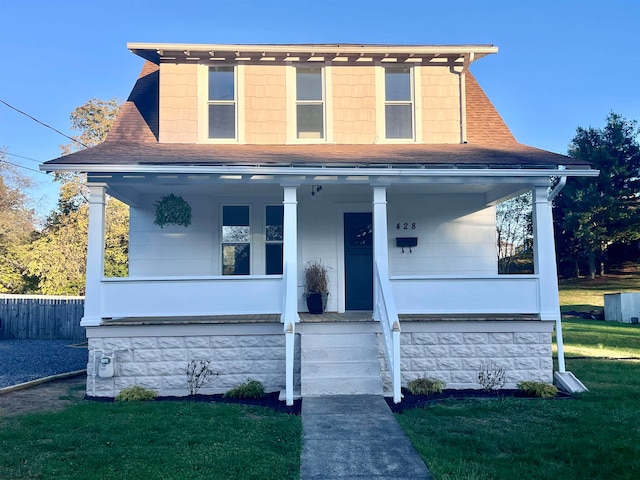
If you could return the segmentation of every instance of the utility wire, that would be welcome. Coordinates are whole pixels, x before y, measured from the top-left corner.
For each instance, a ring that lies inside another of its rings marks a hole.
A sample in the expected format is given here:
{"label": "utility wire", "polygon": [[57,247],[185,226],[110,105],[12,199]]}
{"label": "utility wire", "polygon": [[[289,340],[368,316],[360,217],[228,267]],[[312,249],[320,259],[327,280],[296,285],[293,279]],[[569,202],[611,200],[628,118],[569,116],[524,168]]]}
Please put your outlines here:
{"label": "utility wire", "polygon": [[32,158],[16,154],[10,152],[5,150],[5,154],[10,156],[27,160],[34,162],[38,164],[44,163],[43,162]]}
{"label": "utility wire", "polygon": [[53,127],[22,111],[1,99],[0,98],[0,103],[1,103],[12,109],[17,112],[50,129],[63,136],[71,140],[72,141],[81,145],[85,148],[89,148],[88,146],[76,139],[67,135]]}
{"label": "utility wire", "polygon": [[42,174],[49,176],[50,175],[45,172],[27,167],[24,166],[16,163],[10,162],[6,160],[0,158],[0,162],[20,168],[34,172]]}

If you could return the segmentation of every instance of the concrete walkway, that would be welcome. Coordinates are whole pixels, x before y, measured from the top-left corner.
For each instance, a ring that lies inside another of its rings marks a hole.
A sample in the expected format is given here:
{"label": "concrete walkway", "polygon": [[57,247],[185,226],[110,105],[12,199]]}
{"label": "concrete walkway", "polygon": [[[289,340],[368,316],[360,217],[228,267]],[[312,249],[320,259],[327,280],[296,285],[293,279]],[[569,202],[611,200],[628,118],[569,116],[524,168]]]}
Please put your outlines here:
{"label": "concrete walkway", "polygon": [[350,396],[307,397],[302,400],[303,444],[300,476],[301,480],[365,479],[370,480],[418,480],[433,479],[424,463],[395,419],[383,397],[370,395]]}

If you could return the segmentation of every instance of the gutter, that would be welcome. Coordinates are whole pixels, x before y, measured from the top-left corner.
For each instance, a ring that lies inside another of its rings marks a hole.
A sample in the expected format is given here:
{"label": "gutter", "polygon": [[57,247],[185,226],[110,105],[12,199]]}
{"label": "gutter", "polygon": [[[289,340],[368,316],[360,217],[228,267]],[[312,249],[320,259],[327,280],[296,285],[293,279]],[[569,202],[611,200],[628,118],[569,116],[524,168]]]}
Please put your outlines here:
{"label": "gutter", "polygon": [[402,177],[406,176],[417,177],[530,177],[573,176],[598,176],[599,171],[588,168],[565,169],[561,168],[533,168],[529,169],[497,168],[417,168],[361,167],[308,167],[284,166],[272,167],[268,166],[214,165],[162,165],[84,164],[42,164],[40,170],[49,172],[58,171],[73,171],[91,173],[140,173],[203,174],[289,175],[328,175],[343,176],[347,175],[368,176]]}

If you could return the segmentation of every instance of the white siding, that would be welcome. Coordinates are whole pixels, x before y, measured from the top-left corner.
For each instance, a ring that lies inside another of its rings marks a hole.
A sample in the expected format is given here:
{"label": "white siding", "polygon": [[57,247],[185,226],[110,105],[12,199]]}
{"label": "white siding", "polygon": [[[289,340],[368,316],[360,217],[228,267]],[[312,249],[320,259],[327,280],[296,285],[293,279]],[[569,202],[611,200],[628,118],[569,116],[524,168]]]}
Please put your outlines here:
{"label": "white siding", "polygon": [[192,207],[192,224],[188,227],[170,225],[161,228],[153,223],[155,216],[153,205],[159,198],[147,198],[143,207],[131,207],[130,212],[130,239],[129,248],[130,276],[179,275],[213,275],[212,222],[213,210],[207,198],[182,195]]}
{"label": "white siding", "polygon": [[[493,207],[485,208],[483,195],[469,194],[464,195],[404,194],[390,191],[388,195],[389,254],[391,275],[497,275],[497,259],[495,243],[495,212]],[[260,196],[250,196],[248,187],[236,190],[230,195],[191,196],[182,194],[192,207],[192,225],[187,228],[180,226],[159,227],[153,224],[154,204],[160,196],[147,197],[141,207],[131,208],[130,253],[130,276],[220,276],[220,214],[222,205],[249,205],[251,209],[252,248],[252,274],[264,275],[264,225],[265,205],[277,205],[282,203],[282,187],[273,186],[273,193],[262,192]],[[328,310],[333,311],[344,309],[344,275],[343,216],[345,212],[372,212],[372,188],[368,185],[325,185],[318,195],[312,196],[310,185],[298,187],[298,287],[299,309],[306,310],[302,296],[304,284],[304,266],[310,260],[321,260],[329,269],[330,291]],[[411,254],[396,247],[396,237],[418,237],[418,245]],[[409,224],[408,231],[403,228],[405,222]],[[401,230],[395,229],[399,222]]]}
{"label": "white siding", "polygon": [[[484,195],[388,195],[388,210],[390,261],[390,275],[442,275],[447,274],[458,275],[497,274],[497,261],[495,233],[495,211],[493,207],[484,208]],[[396,237],[418,237],[418,246],[413,248],[411,254],[405,247],[405,254],[396,245]],[[409,223],[408,229],[404,230],[404,223]],[[396,228],[400,223],[400,231]],[[416,228],[412,230],[413,222]]]}

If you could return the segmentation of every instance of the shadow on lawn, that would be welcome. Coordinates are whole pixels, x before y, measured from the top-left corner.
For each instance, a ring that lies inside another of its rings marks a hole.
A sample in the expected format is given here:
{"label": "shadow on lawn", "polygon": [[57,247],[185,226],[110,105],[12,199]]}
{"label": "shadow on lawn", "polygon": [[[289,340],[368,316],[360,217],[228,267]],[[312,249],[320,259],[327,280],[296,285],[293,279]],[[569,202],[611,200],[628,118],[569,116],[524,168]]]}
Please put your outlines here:
{"label": "shadow on lawn", "polygon": [[[540,399],[527,394],[521,390],[515,389],[511,389],[491,390],[491,391],[472,389],[450,390],[444,390],[441,394],[419,395],[414,395],[404,388],[402,389],[403,399],[399,404],[394,404],[392,397],[384,397],[393,413],[401,413],[406,410],[417,408],[423,408],[448,400],[485,399],[519,398],[526,399]],[[549,400],[574,398],[569,394],[558,390],[557,395]]]}

